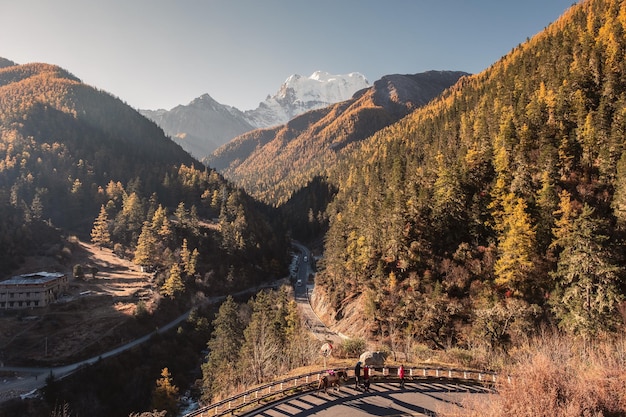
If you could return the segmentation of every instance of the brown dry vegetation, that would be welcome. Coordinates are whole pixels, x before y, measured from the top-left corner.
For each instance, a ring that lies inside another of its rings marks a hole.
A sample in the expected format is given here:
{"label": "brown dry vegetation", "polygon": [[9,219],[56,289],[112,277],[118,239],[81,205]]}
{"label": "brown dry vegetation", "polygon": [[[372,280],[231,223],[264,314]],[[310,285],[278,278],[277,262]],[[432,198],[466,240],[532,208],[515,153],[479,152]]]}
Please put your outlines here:
{"label": "brown dry vegetation", "polygon": [[524,347],[510,353],[514,363],[507,371],[511,377],[510,382],[502,378],[498,387],[498,395],[494,395],[489,402],[474,402],[470,399],[461,410],[441,410],[442,417],[499,417],[504,416],[533,417],[626,416],[626,338],[622,337],[610,340],[597,340],[592,342],[574,341],[551,335],[536,339]]}
{"label": "brown dry vegetation", "polygon": [[[69,287],[66,293],[58,302],[47,307],[0,312],[0,360],[6,364],[16,365],[42,363],[62,363],[95,355],[110,347],[117,345],[134,337],[133,322],[129,320],[136,311],[137,304],[141,299],[148,310],[152,310],[157,297],[150,275],[140,272],[138,267],[127,260],[119,258],[107,249],[100,249],[90,244],[73,239],[63,250],[65,257],[31,257],[15,274],[43,271],[58,271],[66,273],[69,279]],[[85,278],[74,279],[71,268],[78,263],[85,268]],[[96,266],[98,270],[94,278],[86,268]]]}

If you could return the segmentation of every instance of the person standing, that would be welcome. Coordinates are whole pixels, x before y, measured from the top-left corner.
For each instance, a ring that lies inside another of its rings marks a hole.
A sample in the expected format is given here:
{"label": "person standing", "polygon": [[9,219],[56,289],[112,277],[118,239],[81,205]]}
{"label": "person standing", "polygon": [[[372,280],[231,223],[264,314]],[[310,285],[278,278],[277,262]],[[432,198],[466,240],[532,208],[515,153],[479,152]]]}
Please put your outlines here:
{"label": "person standing", "polygon": [[403,364],[402,363],[398,369],[398,375],[400,382],[400,388],[403,389],[404,389],[404,384],[405,370],[403,366]]}
{"label": "person standing", "polygon": [[369,390],[370,383],[369,376],[369,368],[366,364],[363,368],[363,384],[364,392],[368,392]]}
{"label": "person standing", "polygon": [[354,369],[355,379],[355,388],[358,389],[361,371],[361,361],[358,361]]}

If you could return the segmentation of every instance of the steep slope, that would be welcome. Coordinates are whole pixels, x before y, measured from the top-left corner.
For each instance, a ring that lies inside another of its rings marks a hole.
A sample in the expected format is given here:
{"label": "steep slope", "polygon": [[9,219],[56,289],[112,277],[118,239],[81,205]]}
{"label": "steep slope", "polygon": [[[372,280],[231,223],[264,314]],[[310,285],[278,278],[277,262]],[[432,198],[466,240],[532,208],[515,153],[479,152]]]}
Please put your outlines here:
{"label": "steep slope", "polygon": [[626,265],[623,243],[626,236],[626,68],[621,51],[626,50],[626,4],[617,0],[587,0],[569,9],[556,23],[515,49],[483,73],[466,78],[430,104],[374,135],[352,154],[348,163],[331,173],[340,191],[329,209],[330,229],[325,238],[324,269],[316,278],[314,300],[336,319],[340,329],[357,319],[366,336],[388,337],[391,343],[408,340],[440,348],[456,345],[505,349],[524,340],[535,329],[556,323],[561,331],[591,340],[599,334],[623,330]]}
{"label": "steep slope", "polygon": [[244,133],[255,129],[279,125],[285,123],[294,117],[307,111],[324,107],[350,98],[357,91],[370,85],[362,74],[333,75],[326,72],[318,71],[307,78],[296,74],[289,77],[281,86],[276,94],[267,97],[256,109],[243,112],[236,108],[218,103],[206,94],[185,105],[180,105],[170,110],[139,110],[142,114],[154,121],[170,136],[194,157],[202,160],[223,144]]}
{"label": "steep slope", "polygon": [[391,124],[428,102],[467,74],[462,72],[444,71],[431,71],[413,75],[390,75],[376,81],[371,88],[357,92],[352,99],[298,116],[284,125],[273,128],[253,131],[236,138],[213,153],[207,162],[211,166],[258,198],[276,205],[286,201],[294,191],[304,186],[317,175],[323,174],[327,168],[335,164],[342,149],[351,143],[363,140],[382,128]]}
{"label": "steep slope", "polygon": [[[245,194],[233,187],[214,171],[208,170],[164,134],[158,126],[118,99],[83,83],[63,68],[47,64],[10,65],[0,69],[0,247],[0,269],[7,275],[26,255],[43,251],[37,241],[46,234],[42,230],[50,227],[88,239],[98,212],[105,216],[105,246],[119,246],[119,252],[131,256],[139,244],[138,239],[146,222],[150,223],[157,208],[162,205],[165,214],[177,213],[179,236],[161,240],[163,245],[179,245],[183,238],[207,248],[198,261],[203,263],[202,269],[215,267],[214,258],[231,259],[233,265],[246,262],[252,272],[259,265],[280,267],[288,247],[282,233],[273,231],[263,208]],[[219,218],[225,222],[224,227],[214,226],[218,233],[200,235],[196,228],[199,217],[205,219]],[[172,253],[179,248],[162,247],[160,255]],[[245,279],[256,279],[260,275],[254,271]],[[172,261],[165,258],[158,260],[161,265]],[[269,234],[275,243],[267,245]]]}

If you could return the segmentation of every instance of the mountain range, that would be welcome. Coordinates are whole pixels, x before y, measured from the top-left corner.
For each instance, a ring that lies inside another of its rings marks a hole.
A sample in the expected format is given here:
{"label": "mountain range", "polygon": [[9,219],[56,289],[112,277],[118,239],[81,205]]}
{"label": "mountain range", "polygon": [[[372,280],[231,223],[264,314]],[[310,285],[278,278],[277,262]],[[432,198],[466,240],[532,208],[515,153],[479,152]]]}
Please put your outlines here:
{"label": "mountain range", "polygon": [[[215,149],[203,167],[152,122],[111,96],[87,86],[67,71],[47,64],[16,66],[0,58],[0,270],[9,271],[29,255],[48,251],[40,243],[52,228],[86,234],[99,211],[108,215],[111,239],[127,255],[136,256],[141,243],[152,245],[150,254],[174,272],[192,266],[198,273],[186,280],[189,303],[204,294],[227,294],[237,287],[255,287],[264,280],[287,275],[289,239],[316,244],[314,288],[308,295],[314,309],[332,329],[381,348],[421,362],[444,352],[445,360],[513,376],[514,389],[501,389],[497,398],[525,391],[536,393],[526,404],[502,409],[527,410],[553,402],[576,410],[575,415],[625,415],[623,390],[624,364],[608,353],[607,359],[586,361],[580,352],[602,352],[598,342],[612,340],[623,351],[626,307],[626,4],[617,0],[581,0],[555,22],[477,75],[442,70],[410,75],[388,75],[341,101],[301,112],[281,124],[259,128],[260,120],[203,96],[195,100],[197,120],[210,108],[216,118],[242,118],[251,129]],[[106,380],[104,371],[70,391],[73,407],[82,407],[76,415],[114,416],[90,410],[117,401],[134,402],[147,409],[154,382],[130,360],[110,369],[110,375],[132,370],[134,375],[96,390],[92,384]],[[228,316],[254,323],[254,331],[215,336],[253,343],[276,331],[277,316],[259,321],[250,303],[246,309],[231,308]],[[234,362],[242,377],[231,378],[234,386],[250,376],[252,349],[230,348],[234,359],[217,358],[231,374]],[[536,346],[532,340],[553,333],[559,344],[545,344],[534,363],[542,372],[519,372]],[[202,346],[207,346],[209,321],[193,312],[199,326],[181,327],[172,340],[186,340],[192,327],[204,332]],[[272,342],[257,367],[284,360],[286,343]],[[285,94],[280,109],[304,109],[294,94]],[[162,337],[140,359],[146,361],[171,342]],[[561,395],[555,402],[543,388],[558,379]],[[191,356],[179,348],[170,360],[173,369]],[[583,411],[574,395],[595,398]],[[198,248],[199,264],[191,264],[190,248]],[[319,349],[313,348],[309,364],[319,360]],[[594,401],[600,392],[611,397],[604,403]],[[565,363],[561,368],[550,362],[559,355]],[[581,350],[564,351],[562,347],[577,343]],[[162,202],[169,216],[157,217]],[[171,309],[174,303],[163,294],[164,306]],[[193,375],[181,365],[176,375]],[[160,271],[161,281],[176,274]],[[567,377],[553,378],[554,369]],[[278,342],[287,332],[276,332]],[[599,371],[599,362],[611,370]],[[181,131],[184,139],[194,132]]]}
{"label": "mountain range", "polygon": [[319,109],[350,98],[356,92],[371,85],[362,74],[354,73],[335,75],[321,71],[316,71],[309,78],[296,74],[289,76],[273,96],[269,96],[254,110],[242,111],[234,107],[218,103],[210,95],[205,94],[195,99],[186,105],[180,105],[168,110],[138,110],[145,116],[156,122],[163,130],[193,156],[201,160],[205,158],[215,150],[235,137],[251,130],[284,124],[294,117],[310,110]]}
{"label": "mountain range", "polygon": [[254,196],[268,203],[279,205],[287,200],[294,192],[303,187],[316,176],[321,174],[336,163],[344,148],[361,141],[427,103],[468,73],[457,71],[430,71],[411,75],[388,75],[374,82],[373,86],[358,91],[351,99],[304,113],[295,117],[285,124],[270,128],[253,130],[235,138],[215,151],[205,160],[209,165]]}

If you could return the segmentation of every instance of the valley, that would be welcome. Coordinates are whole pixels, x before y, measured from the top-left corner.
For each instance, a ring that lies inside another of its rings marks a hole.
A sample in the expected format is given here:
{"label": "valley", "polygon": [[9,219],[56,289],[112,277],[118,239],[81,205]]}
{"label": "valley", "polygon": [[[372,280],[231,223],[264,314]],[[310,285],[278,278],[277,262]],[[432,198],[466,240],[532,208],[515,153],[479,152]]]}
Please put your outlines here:
{"label": "valley", "polygon": [[[127,417],[137,412],[176,415],[182,396],[206,405],[291,373],[328,364],[319,345],[331,342],[338,361],[352,361],[366,351],[379,351],[391,361],[442,363],[515,377],[496,387],[499,396],[467,416],[500,417],[507,415],[625,415],[626,232],[626,1],[582,0],[545,28],[475,75],[447,69],[407,75],[389,74],[342,100],[316,106],[318,96],[303,106],[298,91],[285,87],[285,101],[270,110],[304,110],[288,114],[282,124],[256,124],[206,94],[168,114],[170,125],[149,119],[117,97],[81,81],[68,70],[52,64],[19,64],[0,60],[0,278],[39,271],[63,272],[70,284],[56,302],[41,309],[55,289],[21,290],[22,282],[9,282],[0,312],[0,363],[44,368],[96,358],[47,386],[38,399],[6,401],[0,417],[69,417]],[[100,362],[97,356],[140,336],[144,342]],[[239,135],[223,145],[206,134]],[[310,247],[294,251],[294,240]],[[56,290],[65,277],[54,275]]]}

